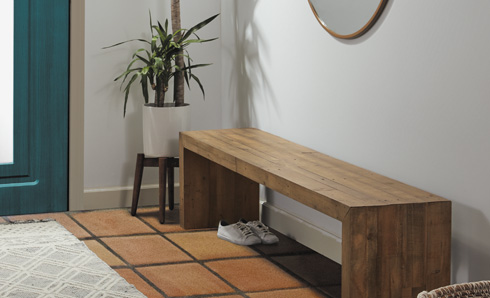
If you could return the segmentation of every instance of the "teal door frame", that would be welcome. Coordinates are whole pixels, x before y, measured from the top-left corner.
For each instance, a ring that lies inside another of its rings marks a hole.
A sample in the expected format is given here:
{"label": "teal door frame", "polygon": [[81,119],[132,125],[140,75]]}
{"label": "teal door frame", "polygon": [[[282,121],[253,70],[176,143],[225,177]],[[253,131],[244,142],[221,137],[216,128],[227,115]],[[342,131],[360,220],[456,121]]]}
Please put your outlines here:
{"label": "teal door frame", "polygon": [[14,163],[0,166],[0,215],[66,211],[68,207],[68,142],[69,98],[69,28],[70,0],[15,0],[14,5]]}

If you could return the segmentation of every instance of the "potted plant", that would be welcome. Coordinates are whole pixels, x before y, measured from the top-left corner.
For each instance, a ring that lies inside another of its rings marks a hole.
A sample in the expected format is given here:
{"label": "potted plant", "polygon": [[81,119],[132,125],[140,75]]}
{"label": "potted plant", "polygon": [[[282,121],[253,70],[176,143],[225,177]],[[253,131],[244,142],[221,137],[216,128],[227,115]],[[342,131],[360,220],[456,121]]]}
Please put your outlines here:
{"label": "potted plant", "polygon": [[[134,82],[139,81],[145,104],[143,110],[143,136],[144,152],[146,156],[153,157],[165,156],[169,157],[178,156],[178,132],[190,129],[189,105],[181,101],[175,103],[175,96],[172,103],[166,103],[165,99],[171,79],[180,75],[185,79],[186,84],[190,89],[190,81],[194,80],[198,84],[204,98],[205,94],[204,89],[198,77],[192,71],[193,69],[210,65],[211,64],[193,64],[187,49],[191,44],[208,42],[218,38],[202,39],[195,33],[214,20],[218,14],[211,17],[197,24],[189,29],[179,29],[172,33],[168,28],[168,19],[163,26],[159,21],[154,25],[150,14],[150,26],[151,36],[150,40],[140,39],[133,39],[115,44],[104,49],[106,49],[130,42],[139,42],[146,46],[135,51],[125,71],[114,80],[122,80],[121,87],[125,93],[124,100],[124,110],[123,114],[125,117],[129,93]],[[155,96],[153,102],[149,103],[149,87],[155,91]],[[184,63],[176,63],[177,60],[184,60]]]}

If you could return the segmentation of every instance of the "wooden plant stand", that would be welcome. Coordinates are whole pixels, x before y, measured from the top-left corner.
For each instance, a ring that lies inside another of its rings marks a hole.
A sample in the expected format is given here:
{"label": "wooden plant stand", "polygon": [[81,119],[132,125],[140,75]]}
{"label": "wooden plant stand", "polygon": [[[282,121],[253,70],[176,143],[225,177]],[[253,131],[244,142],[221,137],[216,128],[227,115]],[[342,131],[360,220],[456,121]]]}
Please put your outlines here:
{"label": "wooden plant stand", "polygon": [[169,209],[174,210],[174,168],[179,166],[179,158],[171,157],[146,157],[140,152],[137,156],[132,202],[131,215],[135,217],[136,213],[144,167],[159,167],[159,221],[161,224],[165,223],[166,188],[167,184],[167,175],[169,188],[168,190],[169,198]]}

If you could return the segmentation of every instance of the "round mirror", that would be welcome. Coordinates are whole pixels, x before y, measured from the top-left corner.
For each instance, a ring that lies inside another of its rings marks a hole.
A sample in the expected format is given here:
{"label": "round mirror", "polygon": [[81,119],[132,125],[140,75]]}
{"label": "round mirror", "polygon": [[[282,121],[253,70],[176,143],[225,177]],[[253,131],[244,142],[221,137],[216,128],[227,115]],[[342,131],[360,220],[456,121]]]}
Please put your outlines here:
{"label": "round mirror", "polygon": [[332,35],[339,38],[349,39],[357,37],[363,34],[372,26],[379,16],[386,4],[387,0],[308,0],[311,8],[317,19],[324,28]]}

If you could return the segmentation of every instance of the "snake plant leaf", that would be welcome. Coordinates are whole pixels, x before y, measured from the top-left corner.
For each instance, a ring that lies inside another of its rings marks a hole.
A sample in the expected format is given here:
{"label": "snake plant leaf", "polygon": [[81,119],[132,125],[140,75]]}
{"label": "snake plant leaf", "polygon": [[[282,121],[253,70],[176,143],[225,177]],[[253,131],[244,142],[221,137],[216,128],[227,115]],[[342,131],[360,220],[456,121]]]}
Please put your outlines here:
{"label": "snake plant leaf", "polygon": [[[187,55],[187,65],[190,66],[192,65],[192,60],[189,55],[188,57]],[[192,69],[190,69],[184,72],[189,74],[189,82],[192,78],[190,75],[192,75]],[[184,62],[184,67],[187,67],[185,63]],[[190,88],[189,83],[188,84],[188,88]]]}
{"label": "snake plant leaf", "polygon": [[190,65],[185,67],[180,70],[181,71],[188,70],[196,68],[208,66],[213,64],[192,64],[194,65]]}
{"label": "snake plant leaf", "polygon": [[121,45],[127,43],[135,41],[138,41],[150,44],[151,43],[146,40],[142,39],[133,39],[129,40],[117,43],[110,46],[104,47],[101,49],[107,49]]}
{"label": "snake plant leaf", "polygon": [[165,23],[165,28],[162,26],[160,22],[157,22],[158,27],[162,33],[163,32],[165,35],[166,37],[168,33],[168,18]]}
{"label": "snake plant leaf", "polygon": [[183,72],[185,81],[188,88],[190,89],[189,77],[189,73],[187,72]]}
{"label": "snake plant leaf", "polygon": [[131,69],[131,67],[132,67],[134,63],[138,62],[140,60],[137,58],[133,58],[133,59],[130,63],[127,68],[127,70]]}
{"label": "snake plant leaf", "polygon": [[160,68],[163,66],[163,60],[161,58],[157,57],[155,57],[154,61],[155,61],[153,65],[155,66],[153,67]]}
{"label": "snake plant leaf", "polygon": [[181,41],[187,40],[193,33],[205,26],[217,17],[220,14],[217,14],[197,24],[188,30],[185,35],[181,38]]}
{"label": "snake plant leaf", "polygon": [[141,52],[146,51],[146,49],[142,48],[141,48],[137,50],[133,53],[132,59],[134,59],[140,51]]}
{"label": "snake plant leaf", "polygon": [[173,36],[172,35],[168,35],[163,41],[162,39],[161,46],[164,50],[165,49],[172,43]]}
{"label": "snake plant leaf", "polygon": [[190,74],[190,75],[192,78],[193,79],[197,82],[202,92],[203,96],[204,100],[205,98],[205,92],[203,86],[200,81],[198,77],[193,74]]}
{"label": "snake plant leaf", "polygon": [[136,55],[136,57],[137,57],[147,65],[151,65],[152,63],[148,60],[139,55]]}
{"label": "snake plant leaf", "polygon": [[152,29],[153,25],[151,13],[151,10],[149,10],[149,14],[150,26],[150,32]]}
{"label": "snake plant leaf", "polygon": [[137,73],[133,75],[130,80],[127,84],[125,88],[124,89],[125,92],[129,92],[130,89],[132,84],[138,77],[138,73]]}
{"label": "snake plant leaf", "polygon": [[157,51],[158,47],[157,46],[157,42],[159,38],[158,36],[153,36],[151,42],[151,52],[153,52],[153,53]]}
{"label": "snake plant leaf", "polygon": [[151,68],[149,67],[151,66],[147,66],[143,68],[142,67],[141,74],[146,76]]}
{"label": "snake plant leaf", "polygon": [[124,89],[125,93],[124,110],[123,115],[125,118],[126,113],[128,97],[129,97],[129,93],[131,85],[137,78],[139,76],[136,74],[134,74],[131,79],[126,86],[125,91]]}
{"label": "snake plant leaf", "polygon": [[121,83],[121,88],[120,86],[121,90],[126,80],[130,73],[135,72],[139,73],[138,72],[142,69],[140,68],[135,68],[133,69],[132,69],[126,72],[125,73],[123,81]]}
{"label": "snake plant leaf", "polygon": [[211,39],[205,39],[207,40],[199,39],[190,39],[183,42],[182,43],[183,46],[187,46],[194,43],[203,43],[213,41],[219,38],[213,38]]}
{"label": "snake plant leaf", "polygon": [[[120,79],[120,78],[125,77],[125,78],[132,72],[137,71],[140,69],[138,68],[132,68],[134,69],[129,69],[124,72],[116,78],[113,80],[116,81]],[[124,83],[124,80],[123,81]]]}
{"label": "snake plant leaf", "polygon": [[158,25],[160,26],[154,26],[155,31],[157,32],[160,39],[161,45],[160,47],[163,49],[167,49],[171,43],[172,38],[173,40],[173,35],[169,34],[166,33],[161,26],[161,24]]}

